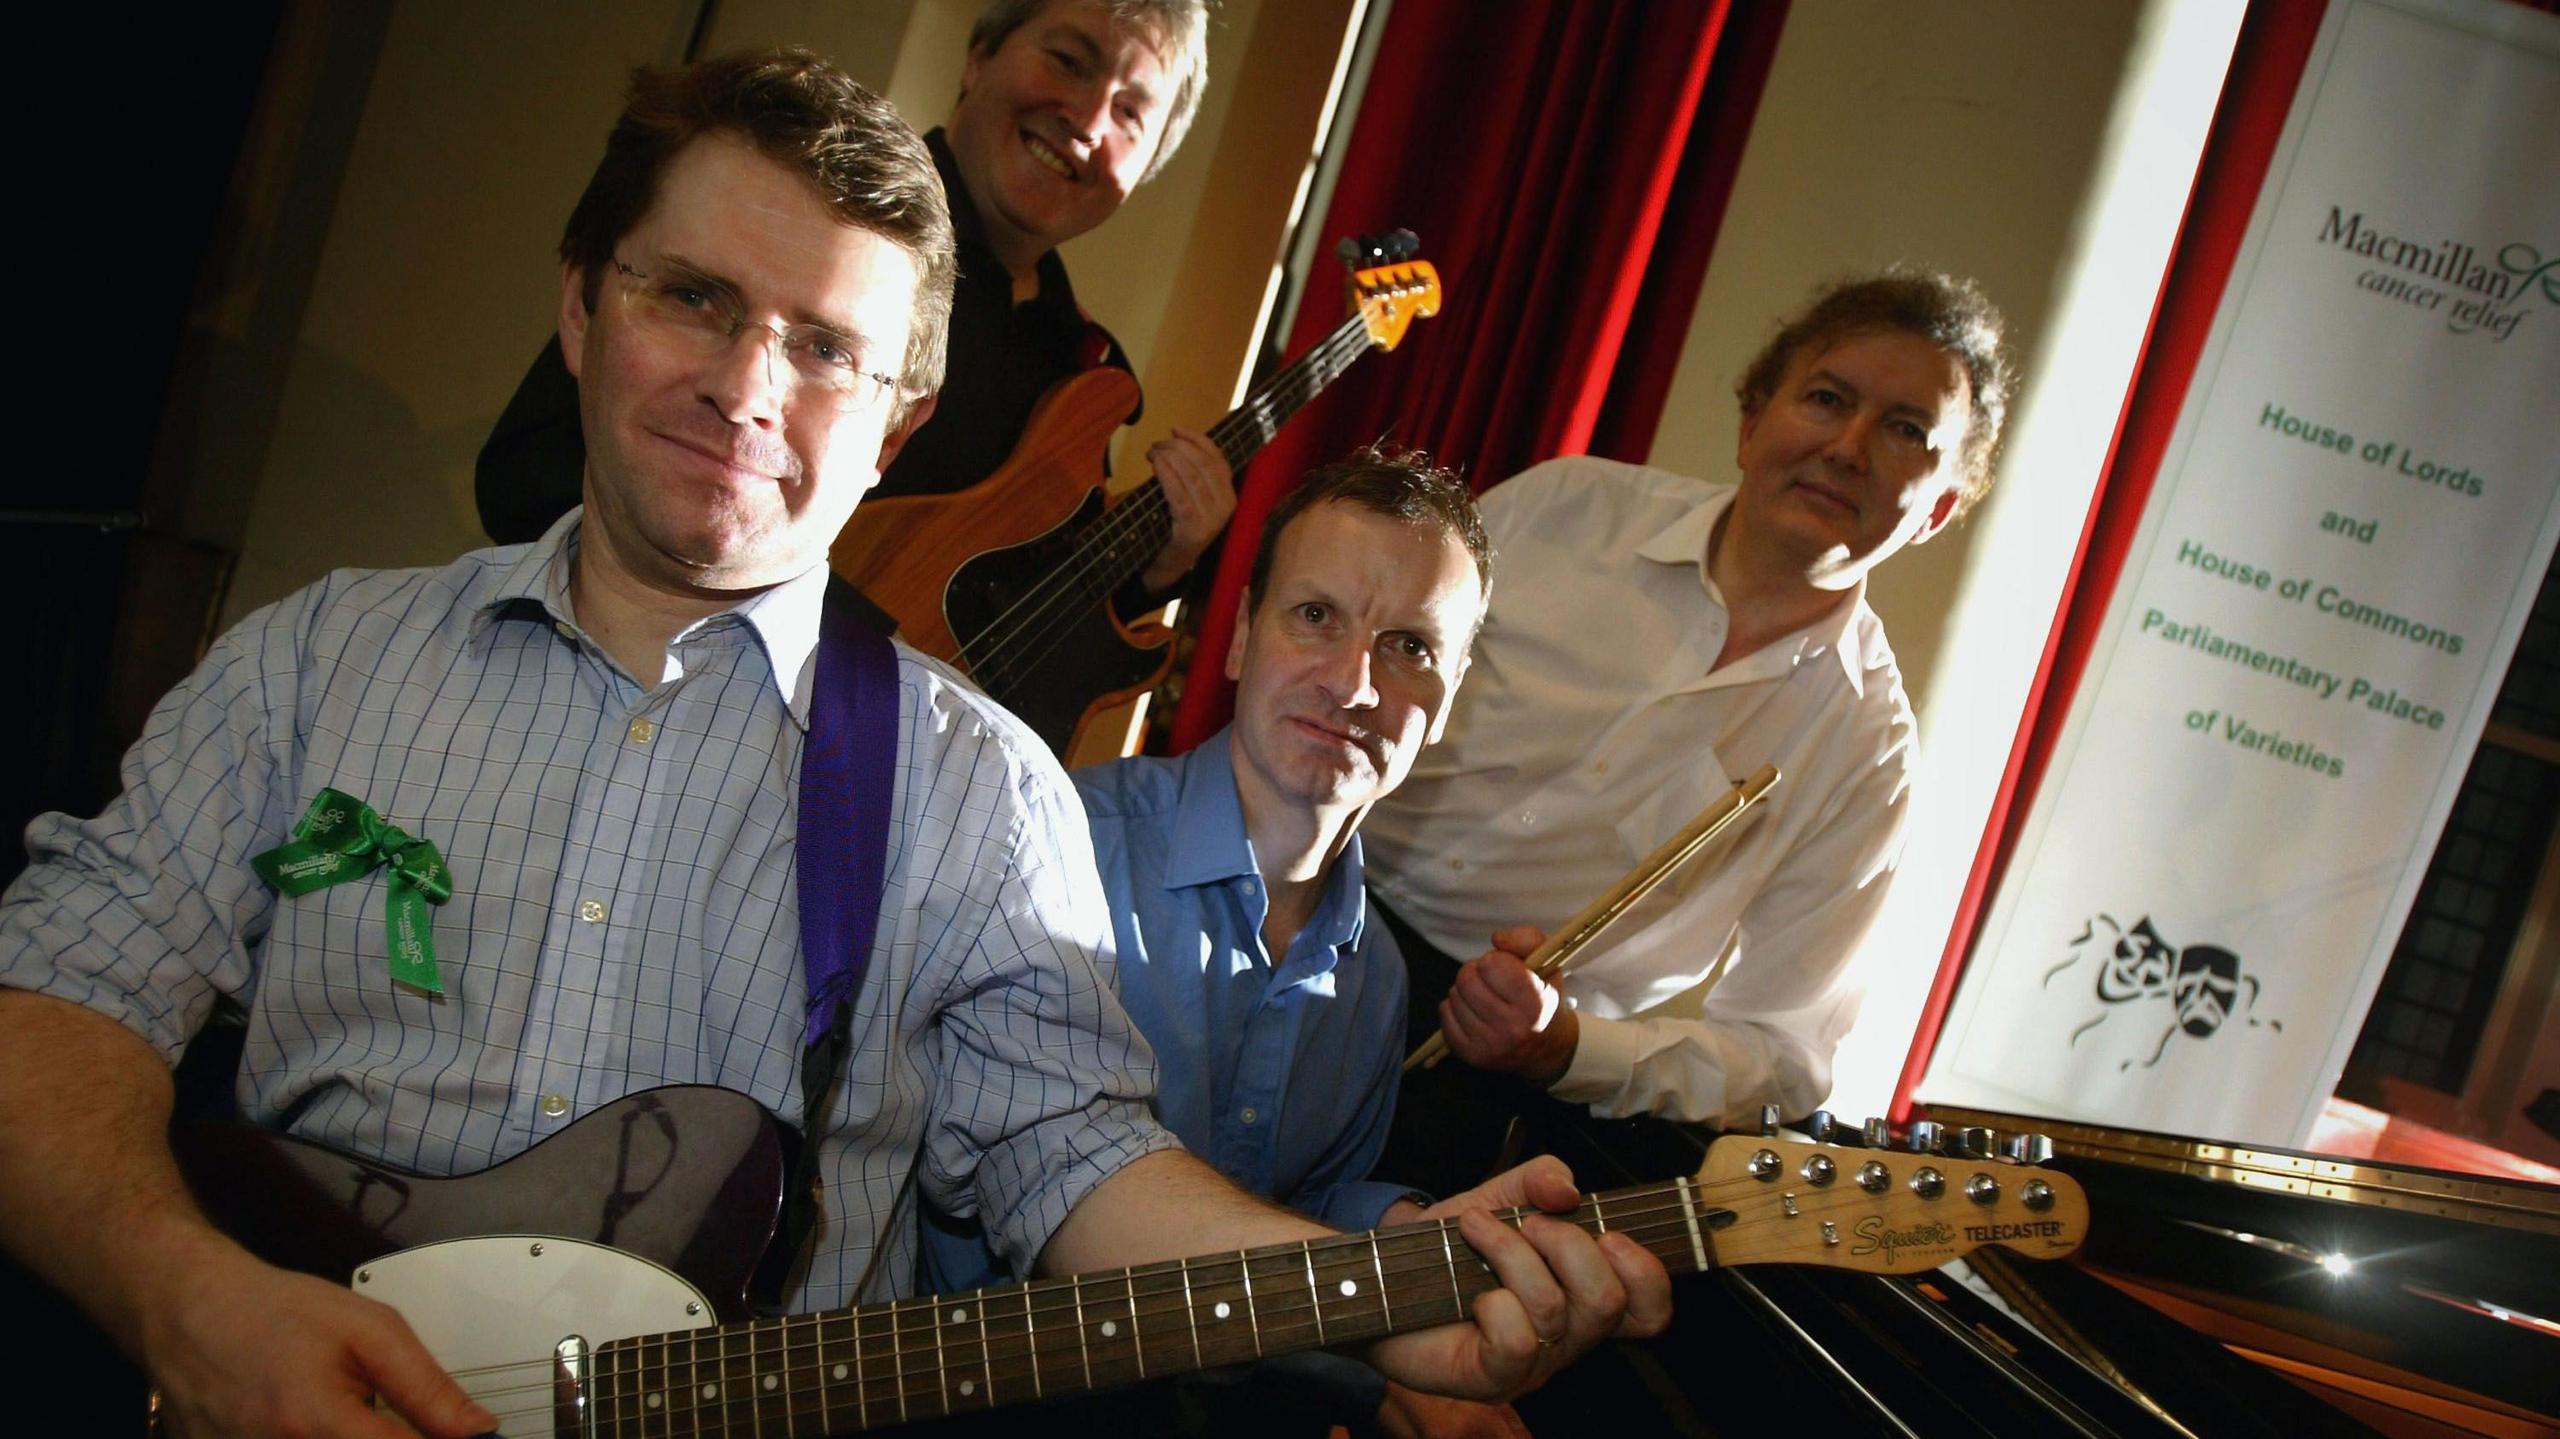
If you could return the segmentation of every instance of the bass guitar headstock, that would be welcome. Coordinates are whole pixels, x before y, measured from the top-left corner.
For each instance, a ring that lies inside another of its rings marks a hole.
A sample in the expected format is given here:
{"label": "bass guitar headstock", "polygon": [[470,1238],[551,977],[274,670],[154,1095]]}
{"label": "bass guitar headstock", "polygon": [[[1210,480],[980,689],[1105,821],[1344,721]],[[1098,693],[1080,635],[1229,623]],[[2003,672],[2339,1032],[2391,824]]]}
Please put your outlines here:
{"label": "bass guitar headstock", "polygon": [[2052,1147],[2042,1135],[2019,1135],[2002,1144],[1987,1129],[1946,1132],[1932,1122],[1915,1123],[1898,1144],[1882,1120],[1851,1130],[1819,1112],[1807,1126],[1812,1142],[1779,1137],[1772,1118],[1761,1135],[1729,1135],[1711,1143],[1705,1165],[1693,1180],[1701,1203],[1719,1212],[1708,1239],[1715,1264],[1793,1263],[1892,1274],[1924,1271],[1987,1245],[1999,1245],[2031,1259],[2062,1258],[2078,1248],[2087,1233],[2088,1203],[2076,1180],[2042,1166]]}
{"label": "bass guitar headstock", "polygon": [[1414,319],[1437,315],[1441,305],[1441,286],[1435,267],[1426,260],[1410,260],[1355,270],[1350,277],[1351,299],[1367,330],[1370,340],[1381,350],[1395,349]]}

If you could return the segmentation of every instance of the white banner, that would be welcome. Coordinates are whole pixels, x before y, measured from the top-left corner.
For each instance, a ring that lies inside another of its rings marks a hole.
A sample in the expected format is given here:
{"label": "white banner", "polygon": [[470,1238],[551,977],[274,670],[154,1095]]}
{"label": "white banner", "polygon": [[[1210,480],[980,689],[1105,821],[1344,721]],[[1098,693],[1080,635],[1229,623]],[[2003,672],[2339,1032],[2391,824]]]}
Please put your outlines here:
{"label": "white banner", "polygon": [[2333,0],[2317,39],[2087,671],[1919,1094],[1925,1100],[2239,1141],[2300,1146],[2335,1087],[2467,767],[2560,529],[2560,18],[2497,1]]}

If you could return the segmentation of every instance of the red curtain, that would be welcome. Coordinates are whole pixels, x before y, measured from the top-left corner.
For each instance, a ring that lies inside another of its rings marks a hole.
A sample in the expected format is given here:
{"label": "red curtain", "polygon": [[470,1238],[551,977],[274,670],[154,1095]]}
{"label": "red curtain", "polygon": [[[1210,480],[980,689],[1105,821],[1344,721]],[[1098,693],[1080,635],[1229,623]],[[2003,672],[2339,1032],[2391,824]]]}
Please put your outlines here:
{"label": "red curtain", "polygon": [[[1321,233],[1328,238],[1404,228],[1416,231],[1443,280],[1443,313],[1415,324],[1396,353],[1372,357],[1299,415],[1240,476],[1238,507],[1206,607],[1172,742],[1181,751],[1216,732],[1232,709],[1222,662],[1264,517],[1304,471],[1383,437],[1463,468],[1478,490],[1552,455],[1588,452],[1641,460],[1650,444],[1786,8],[1782,0],[1591,4],[1562,0],[1488,8],[1476,0],[1395,0]],[[1320,276],[1297,317],[1286,353],[1300,354],[1340,322]]]}
{"label": "red curtain", "polygon": [[1906,1120],[1989,897],[1995,892],[2060,734],[2148,498],[2325,12],[2325,0],[2256,0],[2244,19],[2170,263],[2083,534],[2005,772],[1893,1101],[1891,1118]]}

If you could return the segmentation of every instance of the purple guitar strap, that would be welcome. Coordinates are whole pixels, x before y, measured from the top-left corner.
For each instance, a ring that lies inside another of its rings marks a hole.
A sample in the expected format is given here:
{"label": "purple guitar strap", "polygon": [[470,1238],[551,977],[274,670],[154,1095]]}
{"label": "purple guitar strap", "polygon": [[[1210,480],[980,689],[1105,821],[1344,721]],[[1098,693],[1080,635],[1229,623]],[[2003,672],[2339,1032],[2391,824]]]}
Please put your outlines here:
{"label": "purple guitar strap", "polygon": [[757,1287],[775,1300],[817,1217],[821,1185],[814,1162],[849,1052],[851,1015],[874,945],[884,892],[897,760],[899,689],[895,651],[889,640],[863,622],[831,583],[822,611],[814,664],[810,721],[800,777],[796,864],[803,960],[808,995],[802,1067],[804,1114],[801,1142],[784,1198],[776,1254],[784,1263],[768,1266]]}

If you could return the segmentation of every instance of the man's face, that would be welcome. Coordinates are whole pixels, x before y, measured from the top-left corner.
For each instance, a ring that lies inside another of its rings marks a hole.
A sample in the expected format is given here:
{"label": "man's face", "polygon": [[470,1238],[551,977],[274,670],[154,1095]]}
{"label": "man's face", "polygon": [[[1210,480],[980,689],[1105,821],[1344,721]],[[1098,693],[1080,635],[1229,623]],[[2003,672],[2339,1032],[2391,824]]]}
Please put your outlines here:
{"label": "man's face", "polygon": [[999,253],[1036,256],[1105,222],[1144,176],[1160,144],[1175,85],[1155,34],[1114,22],[1104,10],[1080,0],[1054,0],[989,53],[972,53],[964,67],[963,89],[945,131],[971,197]]}
{"label": "man's face", "polygon": [[1412,524],[1344,502],[1327,502],[1299,514],[1277,541],[1265,594],[1258,609],[1242,603],[1225,673],[1238,683],[1233,734],[1237,779],[1248,800],[1319,811],[1366,807],[1396,788],[1424,746],[1440,737],[1466,663],[1466,650],[1482,613],[1482,592],[1475,564],[1460,539],[1433,526]]}
{"label": "man's face", "polygon": [[726,347],[710,353],[644,325],[625,304],[630,279],[608,269],[586,308],[584,271],[565,271],[559,331],[565,360],[578,381],[587,448],[587,535],[603,543],[603,557],[656,588],[684,591],[756,590],[792,578],[819,563],[861,497],[922,415],[889,432],[894,399],[868,386],[852,409],[798,381],[777,334],[760,335],[754,326],[819,325],[847,338],[863,370],[896,375],[904,358],[917,288],[916,264],[903,248],[869,231],[839,223],[808,182],[733,137],[716,134],[692,142],[669,163],[653,207],[618,245],[617,260],[650,276],[691,275],[750,321]]}
{"label": "man's face", "polygon": [[1970,388],[1960,361],[1933,343],[1904,331],[1855,334],[1798,354],[1767,403],[1744,419],[1737,456],[1742,478],[1733,513],[1756,542],[1774,546],[1824,588],[1845,588],[1901,547],[1929,537],[1953,515],[1962,471],[1961,450],[1970,422]]}

